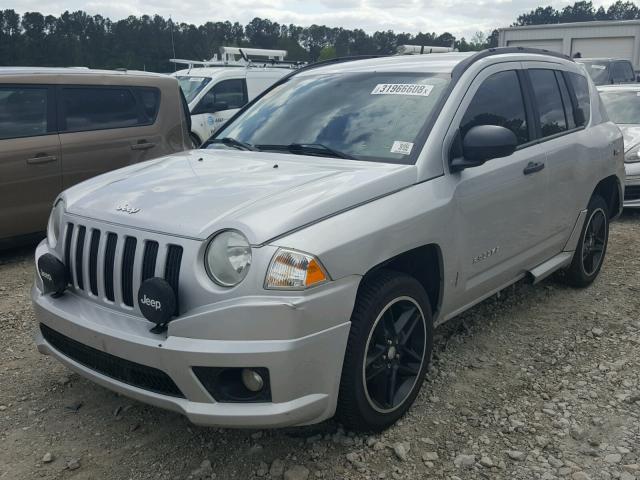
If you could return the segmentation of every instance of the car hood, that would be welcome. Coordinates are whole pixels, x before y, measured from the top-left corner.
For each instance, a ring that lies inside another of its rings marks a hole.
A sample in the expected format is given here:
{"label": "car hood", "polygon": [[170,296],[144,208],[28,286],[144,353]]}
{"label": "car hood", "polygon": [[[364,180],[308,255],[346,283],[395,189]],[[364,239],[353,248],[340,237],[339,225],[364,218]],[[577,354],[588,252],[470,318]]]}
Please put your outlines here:
{"label": "car hood", "polygon": [[632,124],[626,124],[622,125],[618,125],[623,135],[624,141],[624,145],[625,153],[636,146],[640,143],[640,125]]}
{"label": "car hood", "polygon": [[193,150],[130,166],[93,178],[67,190],[64,194],[68,213],[119,224],[191,238],[204,239],[220,229],[233,228],[242,231],[252,244],[256,245],[329,216],[415,183],[417,176],[415,166],[271,153],[224,150]]}

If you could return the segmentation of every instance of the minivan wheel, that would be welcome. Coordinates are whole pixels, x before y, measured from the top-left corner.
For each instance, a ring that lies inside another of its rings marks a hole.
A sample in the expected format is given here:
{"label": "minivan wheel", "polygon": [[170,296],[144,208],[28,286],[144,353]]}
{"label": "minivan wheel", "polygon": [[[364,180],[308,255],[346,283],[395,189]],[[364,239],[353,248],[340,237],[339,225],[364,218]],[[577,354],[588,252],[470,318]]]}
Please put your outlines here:
{"label": "minivan wheel", "polygon": [[428,297],[422,285],[414,278],[402,273],[382,270],[360,288],[351,320],[351,327],[343,366],[337,410],[337,417],[349,430],[364,431],[380,431],[392,425],[408,410],[418,394],[431,359],[433,340],[433,328],[431,311]]}
{"label": "minivan wheel", "polygon": [[578,287],[585,287],[591,284],[598,275],[604,260],[608,243],[609,228],[608,207],[604,199],[598,195],[594,195],[589,202],[585,223],[571,264],[566,272],[565,279],[568,284]]}

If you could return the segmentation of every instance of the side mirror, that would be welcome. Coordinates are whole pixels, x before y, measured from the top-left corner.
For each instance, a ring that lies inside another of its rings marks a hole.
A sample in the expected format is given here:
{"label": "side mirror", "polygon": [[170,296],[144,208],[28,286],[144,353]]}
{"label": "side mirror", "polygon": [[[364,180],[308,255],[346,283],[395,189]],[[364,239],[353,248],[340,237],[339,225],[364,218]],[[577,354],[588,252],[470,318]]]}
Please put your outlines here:
{"label": "side mirror", "polygon": [[452,159],[451,164],[451,170],[455,172],[468,168],[479,166],[492,159],[509,156],[514,152],[518,145],[516,136],[512,131],[502,126],[488,125],[480,125],[471,128],[466,134],[462,140],[461,156]]}

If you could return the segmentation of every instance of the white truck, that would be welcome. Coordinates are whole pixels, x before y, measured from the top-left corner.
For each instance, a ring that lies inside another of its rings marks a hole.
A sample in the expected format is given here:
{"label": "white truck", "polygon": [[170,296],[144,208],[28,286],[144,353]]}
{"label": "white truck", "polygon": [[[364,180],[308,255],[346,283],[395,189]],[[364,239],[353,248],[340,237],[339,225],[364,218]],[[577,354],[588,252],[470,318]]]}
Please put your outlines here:
{"label": "white truck", "polygon": [[290,73],[299,64],[284,61],[287,52],[283,50],[251,49],[232,47],[221,47],[220,54],[207,61],[200,61],[181,59],[170,59],[172,63],[187,65],[186,69],[176,71],[173,75],[177,78],[185,96],[191,115],[191,138],[194,146],[198,147],[210,137],[216,130],[242,107],[281,78]]}

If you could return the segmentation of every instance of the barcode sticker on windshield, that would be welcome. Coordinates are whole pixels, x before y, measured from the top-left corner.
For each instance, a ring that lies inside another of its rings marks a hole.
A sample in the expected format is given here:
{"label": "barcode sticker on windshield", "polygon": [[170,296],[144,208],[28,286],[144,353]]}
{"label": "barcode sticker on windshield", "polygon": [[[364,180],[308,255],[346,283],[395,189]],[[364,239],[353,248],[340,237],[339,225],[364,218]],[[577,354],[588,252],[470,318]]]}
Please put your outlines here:
{"label": "barcode sticker on windshield", "polygon": [[419,84],[378,84],[371,93],[373,95],[397,95],[420,96],[429,96],[434,87],[433,85]]}
{"label": "barcode sticker on windshield", "polygon": [[409,155],[411,152],[414,144],[410,142],[398,141],[394,141],[390,151],[392,153],[397,153],[405,155]]}

